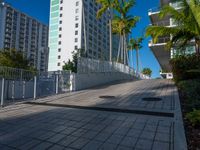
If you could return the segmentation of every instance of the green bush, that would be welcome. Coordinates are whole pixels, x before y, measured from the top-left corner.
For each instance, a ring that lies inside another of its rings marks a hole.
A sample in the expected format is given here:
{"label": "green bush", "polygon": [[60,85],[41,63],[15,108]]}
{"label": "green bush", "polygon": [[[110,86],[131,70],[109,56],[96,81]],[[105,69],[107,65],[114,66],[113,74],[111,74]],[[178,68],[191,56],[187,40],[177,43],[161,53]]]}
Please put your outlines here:
{"label": "green bush", "polygon": [[177,56],[169,61],[171,65],[174,78],[175,81],[178,82],[182,80],[186,80],[191,79],[200,78],[200,56],[199,56],[195,54],[190,54],[192,55],[185,55]]}
{"label": "green bush", "polygon": [[200,108],[200,79],[192,79],[194,80],[189,80],[181,81],[177,84],[179,89],[184,96],[185,98],[185,104],[187,105],[186,107],[191,110],[192,109],[196,108]]}
{"label": "green bush", "polygon": [[186,114],[186,118],[191,122],[193,126],[197,126],[200,125],[200,110],[195,110],[195,109],[191,112]]}

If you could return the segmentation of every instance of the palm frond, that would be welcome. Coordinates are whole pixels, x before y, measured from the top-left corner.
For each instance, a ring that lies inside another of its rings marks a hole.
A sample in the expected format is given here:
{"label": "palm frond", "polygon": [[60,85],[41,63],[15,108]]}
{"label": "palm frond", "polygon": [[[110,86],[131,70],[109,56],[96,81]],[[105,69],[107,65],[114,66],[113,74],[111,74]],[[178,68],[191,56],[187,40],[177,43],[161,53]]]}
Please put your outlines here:
{"label": "palm frond", "polygon": [[200,27],[200,1],[198,0],[190,0],[190,6],[189,4],[191,11],[192,11],[197,22],[199,27]]}
{"label": "palm frond", "polygon": [[159,14],[159,17],[162,19],[167,16],[169,16],[178,22],[183,22],[184,20],[185,19],[186,19],[185,15],[181,12],[180,12],[173,7],[168,5],[164,6],[161,10]]}
{"label": "palm frond", "polygon": [[99,19],[105,12],[105,10],[106,12],[108,8],[109,7],[105,6],[101,8],[97,11],[97,18]]}
{"label": "palm frond", "polygon": [[124,15],[122,16],[126,16],[126,15],[135,4],[135,0],[131,0],[124,2],[123,5],[121,12],[122,11],[121,13]]}
{"label": "palm frond", "polygon": [[134,49],[138,50],[142,48],[142,45],[143,39],[144,38],[140,37],[135,39],[133,38],[132,37],[129,41],[128,47],[130,51],[132,48],[132,50]]}
{"label": "palm frond", "polygon": [[149,26],[146,30],[146,36],[149,37],[147,36],[152,36],[153,40],[154,44],[155,43],[157,42],[159,37],[165,36],[169,36],[175,34],[180,31],[180,28],[178,27],[172,27],[156,26]]}

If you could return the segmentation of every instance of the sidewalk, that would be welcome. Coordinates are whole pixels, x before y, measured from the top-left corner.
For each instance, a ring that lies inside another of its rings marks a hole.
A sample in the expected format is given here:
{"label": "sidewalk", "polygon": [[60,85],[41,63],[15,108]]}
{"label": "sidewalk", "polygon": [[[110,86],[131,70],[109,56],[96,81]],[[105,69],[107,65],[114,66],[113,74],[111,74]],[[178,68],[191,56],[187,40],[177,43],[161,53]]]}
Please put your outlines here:
{"label": "sidewalk", "polygon": [[[93,89],[89,89],[84,91],[55,96],[34,101],[28,104],[21,104],[16,106],[12,106],[11,110],[5,108],[0,111],[0,149],[4,149],[8,148],[13,149],[59,149],[92,149],[90,150],[101,149],[107,150],[114,149],[119,149],[124,150],[128,149],[143,150],[183,150],[187,149],[178,95],[177,90],[173,83],[168,80],[141,80],[143,81],[129,82],[109,85]],[[152,97],[161,98],[161,101],[143,101],[142,98],[147,98]]]}

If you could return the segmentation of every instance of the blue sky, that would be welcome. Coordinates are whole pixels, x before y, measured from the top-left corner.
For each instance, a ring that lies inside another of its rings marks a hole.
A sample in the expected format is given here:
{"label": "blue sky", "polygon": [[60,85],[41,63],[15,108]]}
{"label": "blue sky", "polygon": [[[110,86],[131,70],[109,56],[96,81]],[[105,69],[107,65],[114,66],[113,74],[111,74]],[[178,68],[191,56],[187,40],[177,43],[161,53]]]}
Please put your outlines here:
{"label": "blue sky", "polygon": [[[33,17],[42,22],[46,24],[48,24],[49,20],[49,12],[50,0],[4,0],[9,3],[17,9],[18,9]],[[148,15],[148,10],[155,7],[159,6],[159,0],[136,0],[136,6],[132,9],[131,14],[136,16],[140,16],[141,18],[140,22],[137,24],[136,28],[133,29],[133,32],[132,37],[139,37],[143,35],[144,35],[145,28],[150,24],[150,21]],[[148,47],[148,43],[149,39],[145,39],[143,42],[143,47],[140,51],[140,64],[141,68],[148,67],[152,69],[153,73],[152,77],[160,77],[159,73],[160,67],[152,52],[151,51]],[[133,57],[134,63],[135,66],[135,52]]]}

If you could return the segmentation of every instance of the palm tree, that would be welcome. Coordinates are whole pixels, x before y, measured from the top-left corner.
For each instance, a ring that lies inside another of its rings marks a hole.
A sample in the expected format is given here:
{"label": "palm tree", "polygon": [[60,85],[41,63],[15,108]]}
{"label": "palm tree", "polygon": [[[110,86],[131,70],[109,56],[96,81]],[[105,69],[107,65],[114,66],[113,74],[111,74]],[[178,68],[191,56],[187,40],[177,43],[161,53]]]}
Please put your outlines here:
{"label": "palm tree", "polygon": [[101,5],[101,7],[98,11],[97,14],[97,18],[99,18],[107,11],[111,12],[110,13],[109,25],[110,35],[110,61],[112,61],[112,9],[116,8],[117,3],[118,5],[118,0],[96,0],[97,3]]}
{"label": "palm tree", "polygon": [[114,16],[114,18],[112,22],[112,29],[114,34],[118,34],[120,38],[119,46],[118,51],[117,63],[118,62],[119,62],[119,58],[121,54],[121,58],[120,60],[123,61],[124,64],[127,64],[127,60],[128,56],[127,51],[127,41],[126,37],[127,37],[129,33],[131,33],[132,28],[135,27],[136,23],[139,21],[139,17],[130,15],[128,15],[131,8],[135,5],[135,1],[133,0],[126,1],[122,0],[123,1],[120,1],[116,7],[116,12],[117,10],[118,14]]}
{"label": "palm tree", "polygon": [[143,68],[142,73],[143,74],[149,76],[150,78],[152,74],[152,70],[149,68]]}
{"label": "palm tree", "polygon": [[146,31],[146,35],[149,36],[151,35],[153,39],[153,42],[156,43],[159,37],[164,36],[171,36],[170,40],[167,44],[167,48],[170,49],[174,46],[176,46],[180,49],[184,50],[188,43],[192,41],[193,40],[195,41],[196,53],[199,54],[200,44],[200,2],[196,0],[190,0],[190,2],[187,2],[187,0],[183,0],[181,4],[181,10],[177,10],[171,6],[164,6],[161,11],[160,14],[160,18],[166,17],[168,15],[176,22],[177,26],[163,27],[165,26],[152,26],[148,27]]}
{"label": "palm tree", "polygon": [[195,18],[198,23],[199,27],[200,25],[200,10],[199,12],[200,8],[200,4],[199,0],[192,0],[190,1],[190,5],[189,5],[191,10],[193,13]]}
{"label": "palm tree", "polygon": [[143,38],[140,37],[140,38],[133,39],[135,38],[130,39],[128,47],[133,49],[131,50],[134,50],[135,48],[136,52],[136,66],[137,64],[136,68],[136,72],[139,73],[139,49],[143,48],[142,47],[142,45],[141,45],[143,41]]}

